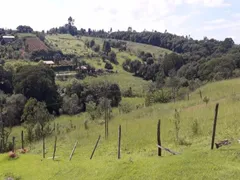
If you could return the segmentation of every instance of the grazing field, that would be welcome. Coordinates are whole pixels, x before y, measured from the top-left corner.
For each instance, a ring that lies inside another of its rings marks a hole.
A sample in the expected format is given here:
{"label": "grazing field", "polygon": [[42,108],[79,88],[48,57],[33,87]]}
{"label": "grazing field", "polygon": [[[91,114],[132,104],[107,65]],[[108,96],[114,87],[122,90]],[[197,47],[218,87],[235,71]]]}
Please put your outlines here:
{"label": "grazing field", "polygon": [[[46,159],[42,159],[42,142],[40,141],[28,146],[30,150],[27,154],[19,154],[19,158],[10,161],[5,153],[0,155],[0,177],[3,178],[9,176],[22,179],[107,179],[222,179],[239,179],[240,173],[240,157],[239,152],[240,144],[237,142],[240,137],[240,113],[239,109],[240,105],[240,80],[238,79],[224,81],[211,83],[200,88],[204,96],[208,96],[211,99],[207,105],[200,99],[198,89],[190,95],[190,100],[183,100],[175,103],[161,104],[156,104],[152,106],[134,110],[127,114],[122,114],[116,109],[113,110],[113,117],[109,124],[109,140],[104,140],[104,125],[101,125],[102,119],[93,121],[89,121],[86,128],[85,120],[89,118],[87,113],[83,113],[77,116],[63,116],[56,118],[54,122],[59,123],[61,132],[58,136],[56,155],[56,159],[54,162],[52,159],[54,137],[49,137],[46,141],[47,150]],[[222,147],[218,149],[210,150],[212,128],[215,105],[218,101],[219,105],[219,111],[216,135],[216,142],[225,139],[232,141],[231,145]],[[161,118],[161,138],[163,146],[180,153],[174,156],[167,152],[162,153],[163,157],[157,157],[156,136],[157,122]],[[175,109],[178,109],[180,118],[180,125],[179,136],[181,139],[181,143],[176,143],[176,132],[174,122],[174,115]],[[117,130],[120,123],[122,126],[122,136],[121,159],[117,160]],[[144,101],[142,98],[123,98],[123,101],[135,105]],[[92,160],[89,159],[94,146],[99,135],[103,135]],[[17,137],[17,147],[20,147],[20,128],[15,128],[12,133]],[[74,155],[71,161],[69,161],[69,156],[76,141],[79,141]],[[68,130],[72,125],[77,127],[68,132]]]}
{"label": "grazing field", "polygon": [[30,33],[17,33],[17,35],[19,38],[23,38],[36,37],[36,34]]}
{"label": "grazing field", "polygon": [[[167,49],[162,48],[155,46],[153,46],[145,44],[137,43],[128,41],[124,41],[127,43],[127,47],[131,52],[132,53],[136,55],[137,54],[139,53],[137,52],[143,51],[148,52],[152,54],[157,58],[160,56],[163,57],[167,52],[167,54],[173,52]],[[97,44],[101,44],[102,46],[103,42],[103,39],[99,38],[87,37],[83,36],[85,37],[81,37],[81,39],[86,40],[86,39],[90,40],[94,39]],[[118,41],[116,40],[110,39],[112,40],[110,41]]]}

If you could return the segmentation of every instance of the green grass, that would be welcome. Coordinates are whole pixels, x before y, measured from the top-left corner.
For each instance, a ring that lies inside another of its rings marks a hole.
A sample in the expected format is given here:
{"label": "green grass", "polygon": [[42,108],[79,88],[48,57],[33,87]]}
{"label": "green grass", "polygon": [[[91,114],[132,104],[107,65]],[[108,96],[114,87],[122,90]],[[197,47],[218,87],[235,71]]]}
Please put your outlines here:
{"label": "green grass", "polygon": [[[137,52],[143,51],[148,52],[152,54],[157,58],[160,56],[166,55],[164,54],[167,53],[167,54],[173,52],[167,49],[162,48],[155,46],[153,46],[145,44],[137,43],[128,41],[124,41],[127,42],[127,48],[130,49],[131,53],[132,53],[136,55],[139,53]],[[83,37],[80,38],[84,41],[87,40],[91,41],[90,40],[94,39],[96,43],[102,45],[103,43],[103,39],[99,38],[96,38],[83,36]],[[111,39],[111,41],[116,41],[113,39]]]}
{"label": "green grass", "polygon": [[36,34],[30,33],[17,33],[17,35],[19,38],[23,38],[36,37]]}
{"label": "green grass", "polygon": [[[54,120],[61,125],[61,133],[58,137],[57,149],[56,156],[58,157],[56,161],[41,158],[41,142],[34,143],[31,147],[31,151],[15,160],[9,160],[5,154],[0,155],[0,178],[4,177],[8,172],[23,179],[133,179],[239,179],[240,173],[240,157],[239,152],[240,144],[236,141],[240,136],[240,113],[239,109],[240,103],[240,98],[239,94],[240,86],[239,79],[211,83],[202,87],[201,89],[204,95],[210,97],[209,105],[205,105],[199,97],[198,90],[192,93],[190,97],[190,101],[185,100],[174,103],[162,104],[156,104],[150,107],[135,110],[128,114],[119,114],[116,108],[114,111],[114,116],[109,125],[109,140],[104,140],[104,125],[98,124],[98,121],[90,122],[88,131],[84,127],[84,120],[88,119],[86,112],[77,116],[62,116]],[[210,150],[211,134],[214,114],[214,110],[216,102],[220,102],[218,121],[216,135],[216,141],[227,139],[232,141],[231,145],[218,149]],[[156,127],[158,119],[161,119],[161,125],[162,145],[176,151],[182,154],[173,156],[167,152],[163,152],[163,157],[157,157],[156,140]],[[175,107],[180,110],[180,137],[192,144],[191,146],[177,145],[175,142],[175,134],[173,120]],[[117,160],[117,128],[120,123],[122,126],[122,156],[121,160]],[[50,137],[46,139],[47,147],[47,157],[52,157],[54,137]],[[89,160],[90,155],[99,134],[103,136],[92,160]],[[135,104],[141,103],[145,100],[141,98],[124,98],[123,101]],[[79,142],[74,156],[70,163],[68,159],[75,141]],[[194,135],[192,126],[195,119],[199,125],[199,133]],[[66,127],[70,127],[70,119],[77,129],[66,134]],[[17,145],[19,148],[19,136],[17,136]],[[19,133],[19,128],[13,131]]]}

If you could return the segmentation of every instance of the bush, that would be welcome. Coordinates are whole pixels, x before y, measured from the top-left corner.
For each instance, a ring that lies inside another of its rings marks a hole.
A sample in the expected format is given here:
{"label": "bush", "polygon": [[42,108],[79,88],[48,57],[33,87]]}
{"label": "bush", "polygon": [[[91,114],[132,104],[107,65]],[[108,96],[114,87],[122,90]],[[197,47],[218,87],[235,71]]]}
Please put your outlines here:
{"label": "bush", "polygon": [[100,51],[100,45],[96,44],[92,47],[92,49],[93,51],[98,52]]}
{"label": "bush", "polygon": [[100,118],[101,114],[96,104],[96,103],[93,102],[93,101],[89,101],[91,102],[86,103],[86,111],[89,115],[91,119],[92,120],[96,120],[94,119]]}
{"label": "bush", "polygon": [[130,88],[126,90],[122,93],[123,97],[134,97],[131,86]]}
{"label": "bush", "polygon": [[105,68],[106,69],[110,70],[113,69],[113,67],[111,63],[107,62],[106,61]]}
{"label": "bush", "polygon": [[205,102],[206,104],[207,105],[210,99],[206,96],[205,96],[203,100],[204,104]]}
{"label": "bush", "polygon": [[195,119],[192,123],[192,127],[191,125],[193,135],[198,135],[200,130],[199,128],[199,124],[197,120]]}
{"label": "bush", "polygon": [[126,102],[123,102],[119,104],[119,112],[124,113],[128,113],[132,111],[133,110],[133,106],[130,104]]}
{"label": "bush", "polygon": [[114,63],[115,64],[119,64],[116,57],[116,53],[113,51],[112,50],[109,54],[109,58],[110,62]]}
{"label": "bush", "polygon": [[63,99],[63,106],[62,104],[63,113],[70,115],[74,115],[80,113],[82,110],[82,108],[78,97],[77,94],[73,94],[69,97],[70,96],[65,96]]}
{"label": "bush", "polygon": [[171,92],[165,89],[162,89],[153,93],[153,99],[154,103],[165,103],[170,102],[171,98]]}

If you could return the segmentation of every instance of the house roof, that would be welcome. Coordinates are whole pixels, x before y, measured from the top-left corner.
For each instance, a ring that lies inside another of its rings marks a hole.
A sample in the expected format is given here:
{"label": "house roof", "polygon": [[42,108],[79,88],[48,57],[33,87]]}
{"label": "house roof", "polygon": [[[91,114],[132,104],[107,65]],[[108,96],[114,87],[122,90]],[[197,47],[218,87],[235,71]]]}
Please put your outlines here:
{"label": "house roof", "polygon": [[10,39],[8,38],[14,39],[16,37],[12,36],[2,36],[3,39]]}
{"label": "house roof", "polygon": [[55,63],[52,61],[43,61],[43,63],[49,65],[53,65]]}

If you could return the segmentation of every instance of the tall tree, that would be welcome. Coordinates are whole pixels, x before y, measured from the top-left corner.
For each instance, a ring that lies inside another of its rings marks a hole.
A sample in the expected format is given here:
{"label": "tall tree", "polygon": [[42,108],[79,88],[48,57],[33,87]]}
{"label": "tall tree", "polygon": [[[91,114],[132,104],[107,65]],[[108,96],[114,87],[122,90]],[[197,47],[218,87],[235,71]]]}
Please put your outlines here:
{"label": "tall tree", "polygon": [[55,83],[55,75],[53,71],[50,67],[43,65],[39,65],[35,66],[27,65],[28,66],[23,66],[19,68],[16,70],[16,74],[14,76],[14,88],[16,93],[20,93],[22,94],[29,99],[30,98],[35,98],[39,101],[44,101],[46,104],[49,111],[49,112],[53,112],[54,111],[58,114],[60,106],[61,106],[61,99],[59,94],[57,90],[57,87]]}
{"label": "tall tree", "polygon": [[108,53],[111,52],[111,46],[109,41],[104,41],[103,46],[103,48],[104,54],[105,52],[108,57]]}
{"label": "tall tree", "polygon": [[[30,98],[27,102],[24,108],[23,114],[21,119],[24,123],[27,130],[28,141],[29,139],[30,143],[34,138],[38,139],[41,137],[44,139],[46,135],[50,133],[49,128],[49,123],[52,117],[51,116],[48,111],[44,102],[40,102],[33,98]],[[35,129],[35,133],[34,135],[34,131]]]}

